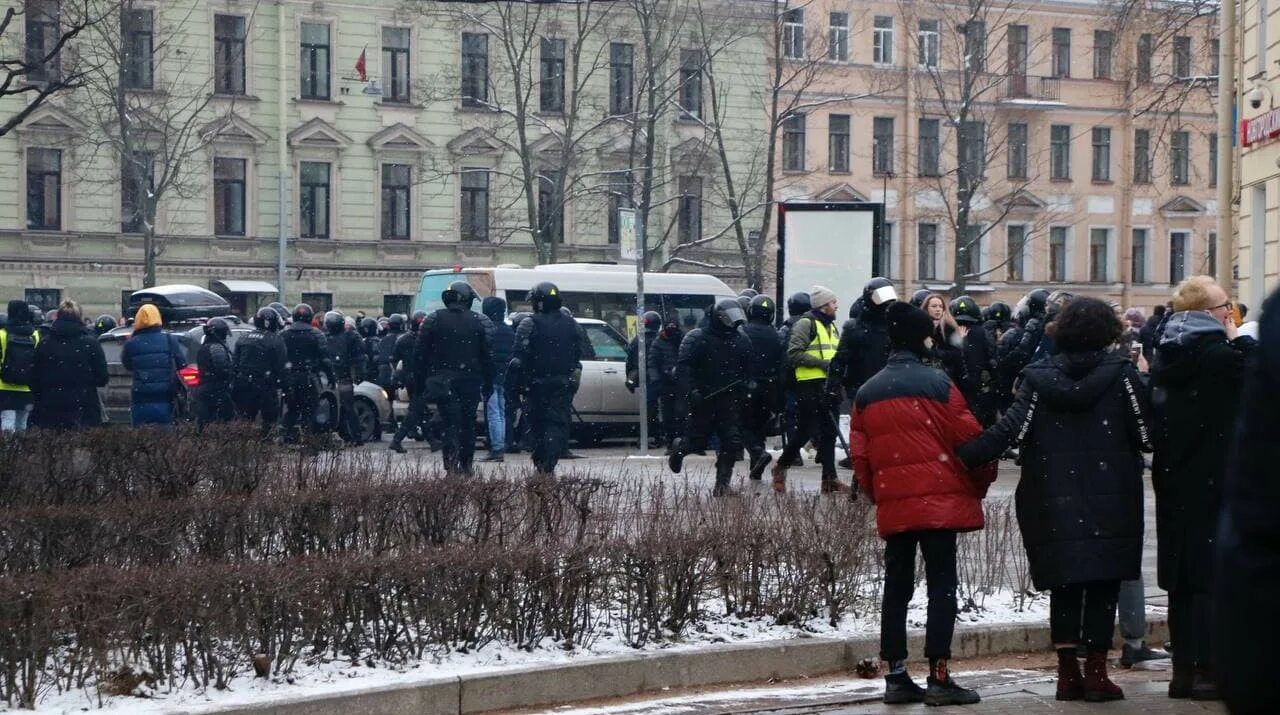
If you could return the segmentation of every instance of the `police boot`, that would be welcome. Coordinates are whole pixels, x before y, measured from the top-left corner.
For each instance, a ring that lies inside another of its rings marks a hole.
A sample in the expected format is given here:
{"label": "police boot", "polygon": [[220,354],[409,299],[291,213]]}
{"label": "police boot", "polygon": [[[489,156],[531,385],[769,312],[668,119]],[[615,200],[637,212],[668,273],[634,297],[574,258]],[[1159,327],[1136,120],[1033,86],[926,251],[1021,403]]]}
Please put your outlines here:
{"label": "police boot", "polygon": [[403,446],[401,440],[396,438],[390,442],[389,446],[389,450],[401,454],[405,454],[406,450]]}
{"label": "police boot", "polygon": [[715,484],[712,494],[713,497],[721,497],[740,496],[739,492],[731,488],[732,473],[734,461],[736,461],[732,455],[721,454],[717,456]]}
{"label": "police boot", "polygon": [[676,438],[672,444],[672,448],[668,457],[668,465],[670,470],[674,473],[679,474],[682,468],[683,462],[685,455],[685,438]]}
{"label": "police boot", "polygon": [[758,481],[762,479],[763,472],[773,459],[769,452],[761,450],[758,455],[753,455],[749,475],[750,480]]}

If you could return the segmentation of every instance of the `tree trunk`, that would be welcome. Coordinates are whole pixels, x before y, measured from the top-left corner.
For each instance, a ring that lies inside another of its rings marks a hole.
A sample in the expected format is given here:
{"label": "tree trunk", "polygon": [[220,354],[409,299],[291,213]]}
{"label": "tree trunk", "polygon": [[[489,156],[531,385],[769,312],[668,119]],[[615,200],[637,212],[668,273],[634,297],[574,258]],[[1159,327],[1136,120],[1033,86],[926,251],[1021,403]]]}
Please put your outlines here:
{"label": "tree trunk", "polygon": [[144,267],[143,288],[149,288],[156,286],[156,260],[157,254],[154,227],[154,221],[149,221],[144,224],[143,238],[144,244]]}

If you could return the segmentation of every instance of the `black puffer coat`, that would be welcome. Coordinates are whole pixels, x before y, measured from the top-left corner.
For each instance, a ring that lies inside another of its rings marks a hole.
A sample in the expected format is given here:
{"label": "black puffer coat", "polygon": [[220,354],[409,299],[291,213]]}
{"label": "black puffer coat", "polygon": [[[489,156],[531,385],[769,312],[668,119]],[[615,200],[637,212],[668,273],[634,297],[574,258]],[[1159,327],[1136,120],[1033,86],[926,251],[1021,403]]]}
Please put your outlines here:
{"label": "black puffer coat", "polygon": [[1022,442],[1022,472],[1016,495],[1018,517],[1035,587],[1040,590],[1078,583],[1135,579],[1139,576],[1143,535],[1143,462],[1140,451],[1148,447],[1147,397],[1136,369],[1124,355],[1099,353],[1063,353],[1025,368],[1017,399],[1001,420],[977,439],[956,451],[970,469],[994,460],[1012,443]]}
{"label": "black puffer coat", "polygon": [[891,349],[885,307],[864,307],[845,323],[841,330],[837,351],[831,362],[828,377],[828,391],[835,392],[837,387],[842,387],[851,399],[865,382],[882,370],[887,363]]}
{"label": "black puffer coat", "polygon": [[57,319],[53,324],[47,336],[41,339],[36,348],[34,371],[30,385],[35,398],[31,422],[41,428],[67,429],[96,426],[102,422],[97,388],[108,384],[108,369],[104,353],[97,339],[87,333],[81,321]]}
{"label": "black puffer coat", "polygon": [[1153,482],[1156,498],[1158,569],[1159,584],[1162,589],[1207,592],[1211,586],[1214,542],[1217,535],[1225,469],[1239,411],[1246,356],[1254,344],[1250,337],[1228,342],[1224,327],[1206,311],[1177,312],[1169,319],[1157,345],[1151,373],[1155,416]]}

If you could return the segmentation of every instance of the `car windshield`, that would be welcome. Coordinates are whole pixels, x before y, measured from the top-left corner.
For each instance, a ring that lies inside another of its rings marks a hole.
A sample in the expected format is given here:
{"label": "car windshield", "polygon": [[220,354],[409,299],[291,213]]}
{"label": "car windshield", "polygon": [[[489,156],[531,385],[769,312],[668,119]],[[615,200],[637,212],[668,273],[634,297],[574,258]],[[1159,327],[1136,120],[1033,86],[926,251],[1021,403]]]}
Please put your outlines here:
{"label": "car windshield", "polygon": [[625,362],[626,358],[626,342],[619,334],[608,325],[600,324],[585,324],[584,328],[595,353],[595,359],[600,361]]}

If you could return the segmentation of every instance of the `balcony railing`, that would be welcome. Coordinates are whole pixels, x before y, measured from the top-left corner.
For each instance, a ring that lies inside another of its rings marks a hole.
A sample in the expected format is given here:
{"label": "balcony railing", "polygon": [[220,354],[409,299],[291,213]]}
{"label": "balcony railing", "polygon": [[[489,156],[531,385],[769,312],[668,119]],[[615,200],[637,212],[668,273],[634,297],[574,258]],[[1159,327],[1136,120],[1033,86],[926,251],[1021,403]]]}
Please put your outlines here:
{"label": "balcony railing", "polygon": [[1026,99],[1033,100],[1056,101],[1060,99],[1060,79],[1056,77],[1030,76],[1023,74],[1011,74],[1005,76],[1004,88],[1002,98],[1008,100]]}

